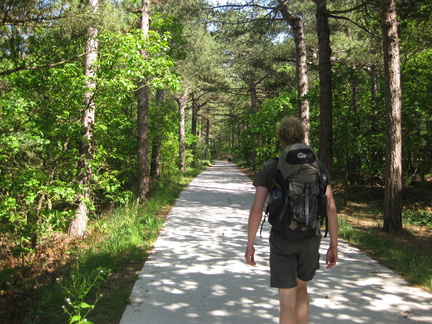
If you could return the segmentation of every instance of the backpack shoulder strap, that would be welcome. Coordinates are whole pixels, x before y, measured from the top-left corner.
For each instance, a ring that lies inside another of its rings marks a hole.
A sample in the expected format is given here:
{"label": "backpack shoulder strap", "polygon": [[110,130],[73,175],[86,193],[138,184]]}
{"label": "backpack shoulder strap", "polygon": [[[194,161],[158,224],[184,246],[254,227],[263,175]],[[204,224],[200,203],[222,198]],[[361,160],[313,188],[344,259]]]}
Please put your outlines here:
{"label": "backpack shoulder strap", "polygon": [[[319,169],[319,185],[321,193],[323,197],[323,199],[327,199],[325,195],[326,194],[327,182],[327,171],[324,165],[321,161],[317,160],[317,162]],[[324,237],[327,237],[328,231],[328,229],[327,212],[325,212],[322,220],[323,224],[325,221],[325,232]],[[327,204],[324,205],[327,206]]]}
{"label": "backpack shoulder strap", "polygon": [[319,178],[320,186],[323,191],[324,195],[325,194],[325,190],[327,186],[327,171],[323,163],[319,160],[316,161],[319,169]]}
{"label": "backpack shoulder strap", "polygon": [[[279,177],[282,177],[280,172],[276,165],[276,167],[271,175],[269,191],[270,196],[274,190],[278,187],[276,184],[277,180],[278,182]],[[269,210],[269,205],[268,202],[265,210],[264,217],[261,224],[260,231],[260,236],[262,239],[262,234],[263,226],[268,216]],[[271,160],[275,160],[277,162],[279,161],[280,157],[275,157]]]}

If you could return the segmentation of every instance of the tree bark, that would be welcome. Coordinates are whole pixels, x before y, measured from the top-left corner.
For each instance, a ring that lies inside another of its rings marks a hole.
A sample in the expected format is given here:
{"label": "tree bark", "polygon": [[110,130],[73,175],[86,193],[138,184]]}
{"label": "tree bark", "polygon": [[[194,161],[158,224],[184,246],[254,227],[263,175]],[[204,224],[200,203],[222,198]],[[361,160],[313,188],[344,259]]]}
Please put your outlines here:
{"label": "tree bark", "polygon": [[[198,99],[193,96],[192,94],[191,113],[192,111],[191,130],[191,134],[197,139],[199,135],[197,131],[198,127],[198,118],[200,107],[198,103]],[[192,145],[193,165],[196,165],[197,159],[197,150],[198,140],[194,141]]]}
{"label": "tree bark", "polygon": [[316,14],[319,49],[319,75],[320,93],[319,97],[320,113],[319,136],[319,155],[320,159],[328,170],[331,172],[333,155],[332,140],[333,135],[332,126],[332,84],[331,61],[330,32],[328,21],[328,17],[326,4],[326,0],[312,0],[316,5]]}
{"label": "tree bark", "polygon": [[[137,153],[138,189],[137,197],[138,196],[139,203],[144,203],[147,199],[149,194],[150,180],[149,151],[149,138],[148,131],[149,123],[148,119],[149,105],[149,98],[148,81],[144,76],[138,85],[137,95],[138,99],[137,110],[137,114],[138,118],[137,123],[138,130]],[[150,18],[149,17],[149,12],[150,0],[142,0],[140,28],[143,35],[146,38],[148,34]],[[143,60],[148,59],[148,53],[144,48],[141,52]]]}
{"label": "tree bark", "polygon": [[289,0],[278,0],[279,4],[280,4],[279,9],[283,17],[292,28],[294,36],[296,59],[296,77],[297,91],[299,103],[299,116],[305,127],[305,143],[309,145],[310,139],[310,112],[308,96],[307,59],[307,52],[303,24],[301,18],[293,14],[289,9]]}
{"label": "tree bark", "polygon": [[209,118],[206,118],[205,121],[206,128],[205,131],[205,158],[208,159],[210,158],[209,154],[210,140],[210,122]]}
{"label": "tree bark", "polygon": [[[248,92],[250,93],[251,99],[251,115],[254,116],[257,114],[258,110],[258,104],[257,87],[258,83],[255,83],[246,79],[245,78],[245,83],[247,83],[248,87]],[[251,150],[251,166],[254,171],[256,168],[256,159],[257,155],[256,148],[258,145],[258,141],[256,137],[252,138],[253,146]]]}
{"label": "tree bark", "polygon": [[396,0],[381,0],[383,46],[384,56],[385,78],[385,95],[386,117],[386,151],[385,174],[385,193],[383,230],[386,232],[398,231],[402,229],[402,138],[401,115],[402,107],[401,92],[400,69],[400,59],[398,39],[396,4]]}
{"label": "tree bark", "polygon": [[182,172],[186,170],[186,159],[185,136],[185,115],[187,99],[187,91],[185,91],[181,96],[177,97],[177,101],[179,108],[179,114],[180,118],[179,123],[179,155],[180,161],[179,168]]}
{"label": "tree bark", "polygon": [[[87,204],[91,197],[90,186],[92,171],[90,165],[94,152],[94,146],[93,142],[95,118],[95,104],[93,99],[96,86],[95,75],[96,75],[94,63],[96,63],[98,54],[98,43],[97,38],[98,32],[97,28],[90,26],[87,31],[86,51],[84,69],[84,74],[87,78],[86,79],[84,98],[83,104],[84,108],[83,116],[81,121],[83,133],[78,164],[78,168],[77,182],[79,186],[83,191],[78,194],[75,200],[77,204],[75,211],[75,217],[71,222],[68,229],[68,235],[72,237],[80,237],[84,236],[87,229],[88,217],[88,209]],[[98,10],[99,0],[89,0],[88,4],[92,9],[95,15]]]}
{"label": "tree bark", "polygon": [[152,154],[150,170],[150,175],[156,177],[156,178],[160,177],[161,171],[161,153],[162,135],[163,137],[162,128],[162,124],[163,112],[161,111],[164,101],[164,89],[158,89],[156,93],[156,98],[158,111],[156,113],[156,122],[159,124],[154,137],[152,147]]}

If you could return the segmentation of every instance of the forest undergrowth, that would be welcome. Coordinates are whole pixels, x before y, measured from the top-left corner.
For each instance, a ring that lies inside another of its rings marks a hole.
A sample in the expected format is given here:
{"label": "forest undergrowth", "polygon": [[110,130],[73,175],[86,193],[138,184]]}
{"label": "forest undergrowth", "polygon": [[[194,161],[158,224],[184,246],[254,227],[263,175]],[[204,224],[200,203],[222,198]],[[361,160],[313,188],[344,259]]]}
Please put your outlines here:
{"label": "forest undergrowth", "polygon": [[[88,236],[81,240],[71,240],[66,234],[55,234],[42,240],[36,253],[21,259],[12,257],[8,252],[12,244],[0,235],[0,323],[71,323],[74,315],[77,323],[84,318],[93,323],[118,324],[129,298],[130,293],[161,226],[175,199],[192,177],[174,186],[168,192],[166,186],[148,207],[143,209],[133,205],[103,217],[92,226]],[[382,209],[384,190],[378,186],[354,186],[345,191],[335,185],[334,192],[340,220],[340,237],[359,248],[365,253],[404,277],[411,283],[428,291],[432,291],[432,209],[430,204],[432,195],[432,187],[428,181],[429,186],[412,186],[404,191],[404,230],[400,233],[387,234],[382,232]],[[121,219],[115,227],[110,227],[111,219]],[[131,239],[126,243],[121,241],[120,235],[126,235]],[[254,175],[246,169],[241,170],[250,177]],[[130,231],[135,227],[140,233]]]}
{"label": "forest undergrowth", "polygon": [[411,185],[403,189],[403,206],[402,215],[403,227],[402,231],[390,233],[382,232],[383,222],[383,214],[384,188],[378,185],[362,186],[353,187],[346,191],[335,188],[335,198],[338,206],[339,228],[339,237],[360,249],[364,253],[403,277],[411,284],[432,293],[432,208],[431,204],[432,198],[432,181],[421,185],[417,184]]}
{"label": "forest undergrowth", "polygon": [[13,243],[5,237],[0,235],[0,324],[35,324],[84,323],[111,324],[118,323],[127,304],[134,284],[156,239],[164,221],[176,199],[187,184],[210,164],[204,163],[195,169],[166,176],[155,184],[152,189],[152,195],[144,205],[139,205],[133,202],[99,216],[90,223],[87,237],[80,239],[72,239],[66,234],[56,233],[40,239],[35,253],[24,255],[20,258],[12,256]]}

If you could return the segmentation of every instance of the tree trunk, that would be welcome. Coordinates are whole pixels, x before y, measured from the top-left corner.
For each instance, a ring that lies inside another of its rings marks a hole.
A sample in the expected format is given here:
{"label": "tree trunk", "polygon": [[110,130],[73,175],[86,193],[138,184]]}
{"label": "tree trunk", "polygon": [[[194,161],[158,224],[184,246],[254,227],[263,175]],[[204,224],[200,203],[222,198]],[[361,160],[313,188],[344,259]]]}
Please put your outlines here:
{"label": "tree trunk", "polygon": [[[97,60],[98,50],[98,43],[97,39],[98,31],[94,26],[89,26],[87,32],[86,51],[84,69],[84,73],[87,78],[83,104],[84,108],[83,116],[81,121],[82,125],[83,134],[78,165],[78,169],[77,182],[79,186],[83,191],[78,194],[76,198],[77,206],[75,210],[75,217],[70,224],[68,230],[68,235],[75,237],[80,237],[84,236],[87,229],[88,217],[88,209],[87,204],[90,199],[90,184],[92,175],[92,171],[90,166],[90,162],[93,157],[94,149],[93,140],[94,134],[95,112],[95,106],[93,98],[96,86],[95,75],[95,69],[94,64]],[[92,7],[94,15],[98,10],[99,0],[89,0],[88,4]]]}
{"label": "tree trunk", "polygon": [[186,158],[185,137],[185,114],[187,99],[187,91],[185,91],[185,93],[177,98],[177,100],[179,108],[179,114],[180,118],[179,125],[179,155],[180,161],[179,168],[182,172],[186,170]]}
{"label": "tree trunk", "polygon": [[[138,189],[137,197],[138,196],[139,203],[144,203],[148,198],[150,183],[149,150],[149,137],[148,133],[149,123],[148,119],[149,105],[149,97],[148,82],[144,76],[138,85],[137,98],[138,96],[137,114],[138,118],[137,123],[138,130],[137,153]],[[145,38],[147,37],[149,28],[149,10],[150,0],[142,0],[141,19],[140,28]],[[148,59],[148,53],[143,49],[141,53],[144,60]]]}
{"label": "tree trunk", "polygon": [[378,123],[379,101],[379,97],[378,82],[377,69],[375,64],[373,64],[370,69],[371,85],[372,115],[373,117],[371,123],[371,133],[375,135],[376,134],[378,133]]}
{"label": "tree trunk", "polygon": [[402,106],[401,93],[400,70],[400,60],[398,38],[396,6],[396,0],[385,0],[381,2],[382,8],[382,27],[385,76],[386,133],[385,191],[383,231],[387,232],[398,231],[402,229],[402,138],[401,115]]}
{"label": "tree trunk", "polygon": [[310,131],[310,111],[308,97],[307,99],[308,91],[307,64],[307,54],[304,31],[303,24],[301,18],[295,15],[289,10],[288,6],[289,0],[279,0],[279,9],[283,17],[291,27],[293,31],[296,53],[296,75],[297,91],[299,102],[299,116],[305,127],[305,143],[309,145]]}
{"label": "tree trunk", "polygon": [[333,133],[332,128],[332,85],[331,62],[330,32],[326,4],[326,0],[313,0],[316,5],[316,14],[319,49],[319,74],[320,94],[319,98],[320,112],[319,139],[319,155],[320,159],[328,170],[331,172],[333,155],[332,142]]}
{"label": "tree trunk", "polygon": [[191,111],[192,113],[191,129],[191,133],[194,137],[194,140],[191,149],[192,149],[193,161],[192,163],[195,167],[197,160],[197,147],[198,143],[197,139],[199,135],[197,131],[198,127],[198,116],[200,108],[198,104],[198,100],[193,96],[192,97]]}
{"label": "tree trunk", "polygon": [[369,73],[371,78],[371,109],[372,117],[370,123],[370,133],[374,138],[373,145],[371,153],[371,159],[373,162],[373,169],[375,174],[381,173],[380,168],[383,162],[384,158],[384,153],[381,148],[381,144],[377,139],[376,141],[377,136],[381,131],[378,126],[380,115],[379,116],[380,104],[380,100],[378,82],[377,68],[375,64],[373,64],[370,69]]}
{"label": "tree trunk", "polygon": [[150,175],[156,177],[156,178],[160,177],[161,171],[161,148],[163,132],[162,131],[162,125],[163,113],[161,109],[163,105],[164,101],[164,89],[158,89],[156,93],[156,98],[158,111],[156,113],[156,117],[157,121],[155,121],[159,124],[155,132],[156,132],[153,140],[152,149],[151,167],[150,171]]}
{"label": "tree trunk", "polygon": [[206,123],[205,121],[206,126],[205,135],[205,158],[208,159],[210,158],[209,154],[210,140],[210,122],[209,118],[206,118]]}
{"label": "tree trunk", "polygon": [[[251,115],[253,116],[257,114],[258,108],[258,103],[257,88],[256,90],[257,84],[253,83],[255,82],[245,80],[249,87],[249,91],[251,98]],[[257,154],[256,149],[258,145],[258,141],[256,136],[252,140],[253,144],[251,152],[251,166],[254,171],[256,168],[256,160]]]}

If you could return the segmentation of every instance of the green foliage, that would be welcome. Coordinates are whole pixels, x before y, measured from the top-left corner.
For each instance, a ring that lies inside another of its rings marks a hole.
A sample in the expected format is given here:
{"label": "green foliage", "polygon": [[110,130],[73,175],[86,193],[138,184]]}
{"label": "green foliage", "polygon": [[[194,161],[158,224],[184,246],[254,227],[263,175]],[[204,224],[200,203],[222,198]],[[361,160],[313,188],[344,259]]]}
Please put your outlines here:
{"label": "green foliage", "polygon": [[[115,90],[118,95],[124,95],[135,89],[138,81],[144,77],[150,78],[152,86],[156,88],[165,88],[170,87],[174,90],[179,89],[179,80],[178,76],[172,73],[173,61],[168,55],[169,47],[170,35],[167,31],[162,35],[153,31],[149,31],[148,37],[144,38],[140,30],[136,30],[128,33],[119,33],[107,31],[102,32],[99,37],[101,49],[98,53],[99,59],[97,66],[98,76],[97,83],[101,91],[110,91]],[[144,49],[148,54],[149,59],[143,59],[142,52]]]}
{"label": "green foliage", "polygon": [[403,67],[402,85],[404,90],[403,105],[403,130],[405,138],[403,149],[405,158],[405,171],[410,180],[417,178],[423,182],[432,165],[431,164],[431,152],[429,149],[429,144],[432,139],[432,106],[430,102],[430,94],[432,90],[432,84],[425,80],[431,80],[432,76],[431,70],[432,50],[428,49],[417,53],[412,54]]}
{"label": "green foliage", "polygon": [[[335,69],[334,78],[334,127],[333,146],[335,159],[333,167],[337,175],[342,178],[347,178],[352,184],[365,176],[372,177],[379,176],[383,171],[385,149],[383,131],[384,127],[383,106],[376,107],[372,101],[369,84],[370,80],[369,76],[362,70],[356,70],[339,64]],[[364,120],[371,121],[365,124]]]}
{"label": "green foliage", "polygon": [[[15,29],[16,35],[7,34],[12,29],[4,28],[5,42],[0,44],[6,51],[0,65],[2,69],[12,68],[17,62],[14,57],[5,54],[12,53],[15,44],[25,64],[54,65],[50,68],[36,69],[13,74],[1,81],[0,112],[0,166],[5,172],[0,172],[0,208],[0,233],[13,237],[16,243],[15,254],[21,256],[33,251],[38,238],[53,231],[65,231],[74,213],[74,205],[77,195],[84,189],[76,185],[78,155],[81,144],[81,115],[85,81],[83,74],[83,59],[80,55],[85,40],[86,26],[97,21],[100,17],[89,16],[86,8],[81,9],[72,5],[70,10],[76,10],[75,20],[69,15],[61,23],[52,25],[48,29],[42,24],[21,34],[25,30]],[[181,28],[169,19],[164,19],[159,14],[153,25],[162,32],[150,31],[146,40],[138,29],[127,32],[111,23],[100,30],[96,81],[97,87],[94,98],[97,109],[94,137],[95,152],[90,163],[93,178],[91,184],[92,200],[86,202],[92,212],[117,204],[124,203],[131,198],[136,170],[136,148],[135,91],[138,80],[144,77],[149,78],[151,87],[178,90],[180,78],[172,72],[173,61],[170,55],[172,39],[169,30],[176,31],[176,40],[180,43],[178,32]],[[172,156],[177,154],[173,147],[175,127],[171,121],[162,128],[171,139],[164,147],[163,153],[169,147],[168,159],[164,157],[167,170],[172,168]],[[119,10],[104,4],[100,9],[109,16],[119,15]],[[149,58],[144,61],[141,50],[148,52]],[[73,24],[82,24],[72,31]],[[25,44],[26,50],[22,50],[19,44]],[[167,113],[166,118],[177,118]],[[165,111],[172,111],[172,105]],[[64,64],[55,64],[63,60]],[[100,20],[100,26],[105,24]]]}
{"label": "green foliage", "polygon": [[[197,135],[191,132],[191,114],[187,111],[186,129],[187,161],[191,164],[214,156],[225,157],[228,152],[249,165],[254,158],[256,166],[279,154],[280,148],[275,133],[276,126],[284,115],[297,115],[295,71],[295,49],[288,25],[269,20],[270,15],[258,7],[240,10],[219,10],[215,13],[216,21],[205,15],[201,1],[173,1],[152,4],[150,32],[145,40],[137,26],[140,1],[106,1],[101,3],[99,14],[94,14],[85,2],[75,1],[11,2],[0,30],[0,103],[0,235],[14,241],[14,255],[24,262],[25,256],[33,253],[43,236],[65,231],[74,214],[75,198],[85,189],[77,185],[77,170],[82,142],[81,122],[86,81],[83,74],[85,44],[88,26],[98,26],[98,59],[95,63],[97,85],[93,98],[96,109],[93,144],[95,149],[90,164],[92,175],[90,186],[91,198],[88,202],[94,229],[116,233],[106,240],[109,244],[98,257],[87,257],[88,268],[93,269],[110,262],[110,257],[138,243],[143,236],[151,240],[162,220],[152,216],[158,205],[151,206],[151,211],[140,210],[133,204],[137,170],[136,165],[136,88],[139,80],[147,78],[150,93],[149,143],[160,145],[162,176],[151,181],[151,199],[159,196],[159,189],[170,186],[170,179],[178,176],[178,113],[175,93],[188,90],[188,106],[197,110]],[[347,19],[329,19],[332,35],[334,180],[343,179],[346,186],[366,179],[383,178],[385,146],[384,71],[378,30],[380,22],[377,16],[363,16],[367,12],[357,11],[343,14]],[[406,183],[419,180],[427,182],[431,167],[432,114],[431,105],[432,56],[430,40],[430,3],[423,0],[399,3],[400,33],[403,98],[403,169],[407,177]],[[293,10],[301,16],[304,23],[308,48],[309,101],[311,109],[311,144],[317,149],[319,140],[319,94],[316,49],[315,5],[310,1],[293,3]],[[405,208],[403,218],[408,223],[430,225],[430,214],[422,208]],[[115,231],[101,213],[123,205],[127,219],[115,214],[119,224]],[[251,89],[257,91],[257,114],[251,115]],[[347,9],[351,4],[340,1],[328,5],[339,10]],[[156,90],[165,90],[165,100],[163,104],[154,99]],[[373,36],[359,28],[359,24],[373,32]],[[142,59],[145,51],[149,59]],[[130,237],[128,244],[122,237]],[[347,238],[355,233],[348,231]]]}
{"label": "green foliage", "polygon": [[432,227],[432,212],[429,207],[429,209],[425,209],[424,205],[419,203],[415,203],[410,206],[404,206],[402,213],[402,219],[405,224],[416,225],[427,227]]}
{"label": "green foliage", "polygon": [[[0,288],[7,297],[10,292],[19,303],[9,303],[8,310],[15,310],[6,314],[4,320],[8,322],[17,321],[28,323],[77,323],[84,322],[104,323],[108,319],[119,318],[129,300],[131,285],[136,278],[135,271],[140,270],[163,224],[163,216],[178,197],[180,193],[208,164],[197,164],[197,168],[181,172],[177,170],[164,174],[159,180],[152,183],[152,195],[145,204],[141,205],[130,199],[121,206],[90,221],[88,237],[73,243],[64,253],[70,257],[63,259],[64,264],[55,269],[55,275],[60,278],[53,284],[52,279],[53,273],[50,273],[45,281],[43,275],[46,271],[41,263],[39,276],[23,279],[27,266],[8,269],[0,269]],[[35,264],[30,269],[36,269]],[[24,304],[24,300],[31,302]],[[62,245],[57,251],[61,251]],[[64,312],[59,311],[63,308]]]}
{"label": "green foliage", "polygon": [[289,94],[285,94],[266,101],[256,115],[252,115],[249,117],[247,130],[243,131],[241,138],[242,140],[242,157],[250,163],[250,158],[252,150],[255,150],[256,154],[256,162],[258,166],[270,158],[278,156],[281,148],[276,135],[276,129],[283,117],[290,115],[297,115],[295,106],[296,104],[296,96]]}
{"label": "green foliage", "polygon": [[[79,324],[86,323],[94,323],[87,320],[88,315],[95,307],[97,303],[103,296],[96,291],[100,289],[101,282],[105,281],[110,270],[101,268],[97,268],[89,273],[83,273],[78,270],[74,271],[70,274],[69,278],[61,280],[57,279],[58,282],[66,294],[67,298],[66,299],[67,305],[63,306],[63,310],[69,315],[69,323],[71,324],[75,323]],[[88,300],[90,292],[96,290],[95,295],[96,295],[92,302]]]}

